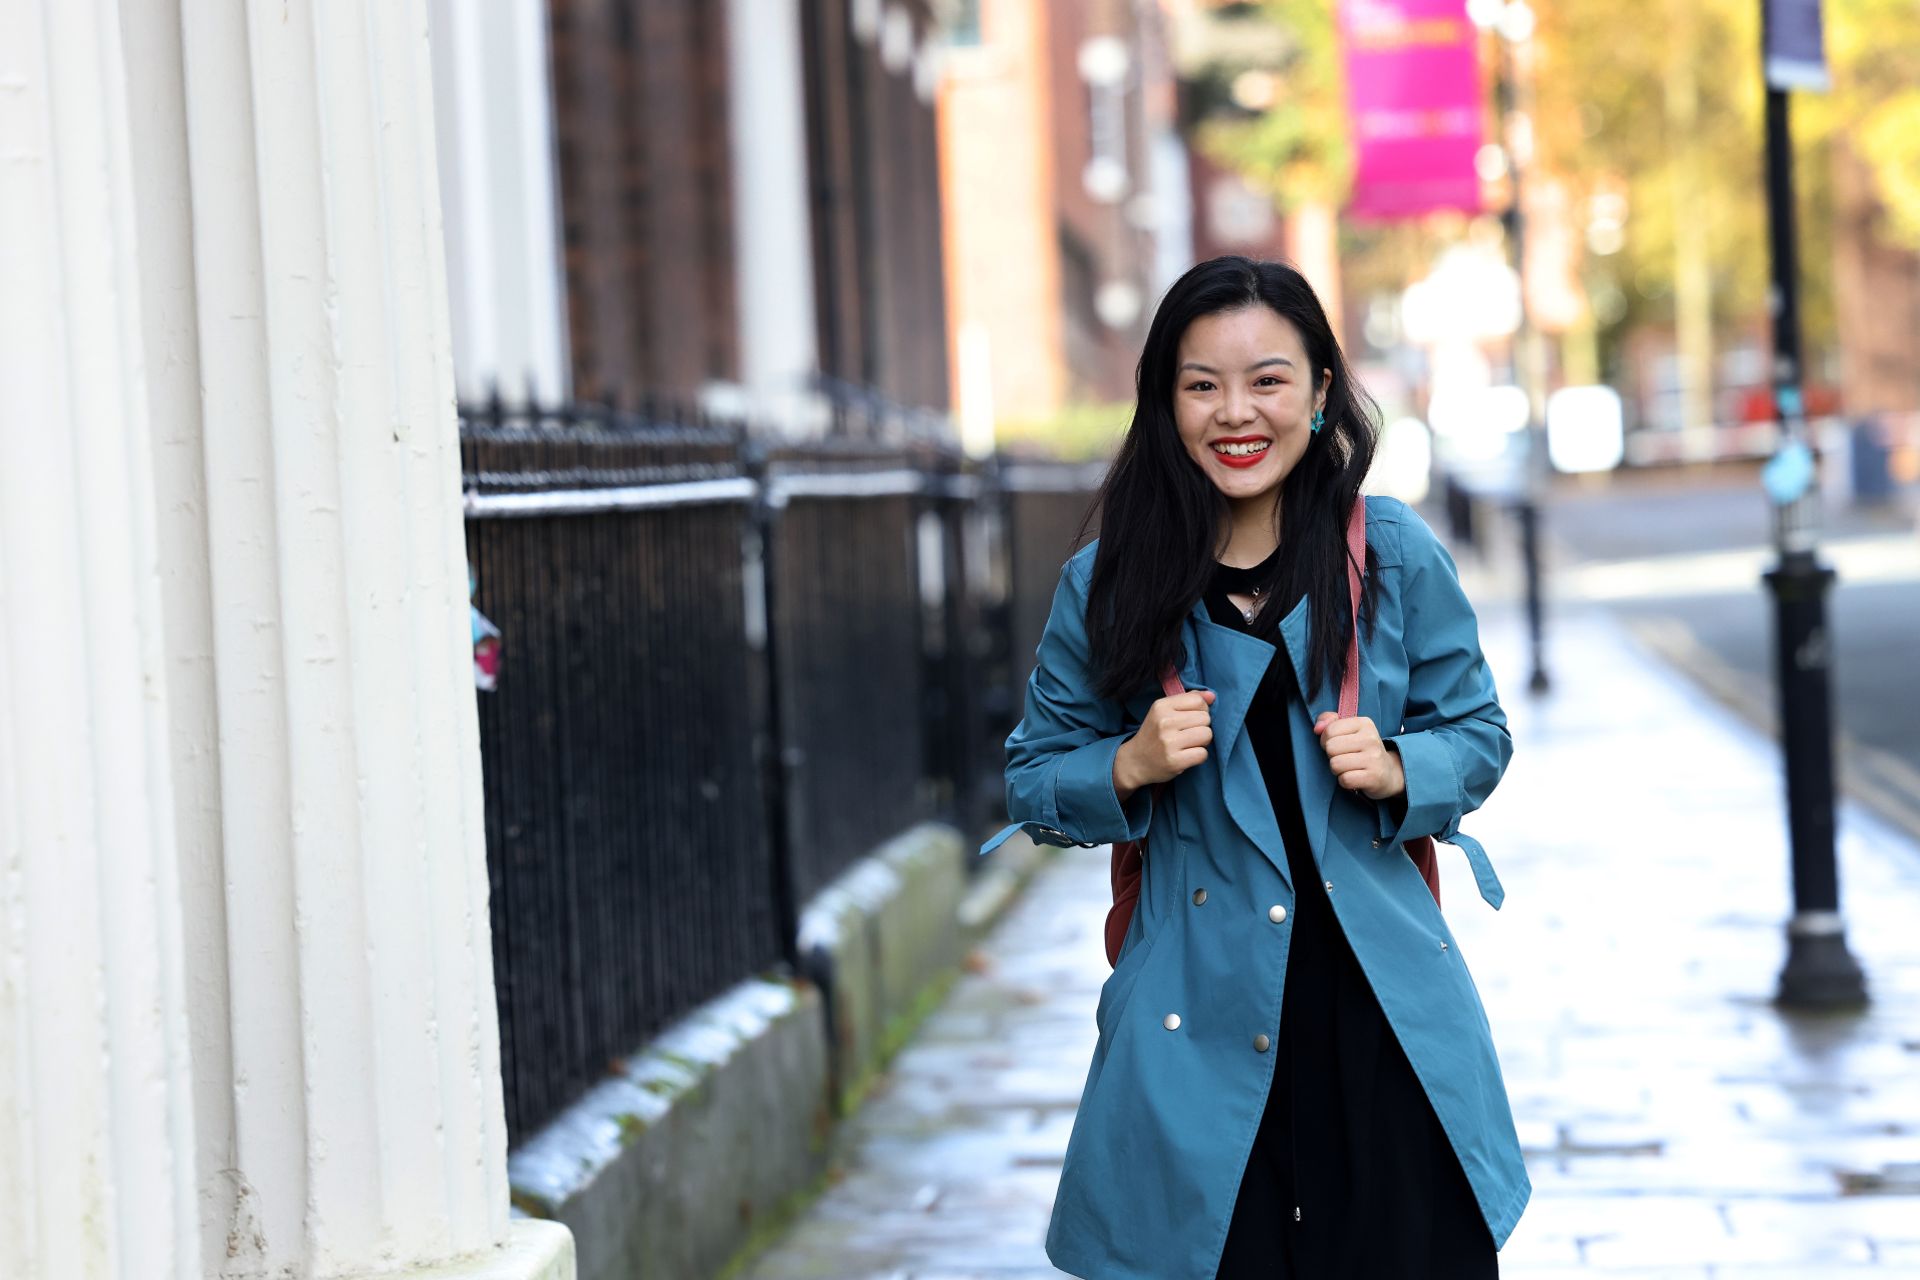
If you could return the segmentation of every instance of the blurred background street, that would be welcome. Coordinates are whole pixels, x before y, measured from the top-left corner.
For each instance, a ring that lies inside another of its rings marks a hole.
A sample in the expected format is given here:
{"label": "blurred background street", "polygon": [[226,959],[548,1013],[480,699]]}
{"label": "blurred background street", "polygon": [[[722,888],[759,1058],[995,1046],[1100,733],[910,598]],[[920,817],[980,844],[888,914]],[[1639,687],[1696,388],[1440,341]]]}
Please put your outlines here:
{"label": "blurred background street", "polygon": [[0,24],[0,1278],[341,1280],[380,1273],[458,1280],[948,1279],[1047,1275],[1039,1249],[1105,980],[1106,851],[977,845],[1004,821],[1003,757],[1062,561],[1098,530],[1090,504],[1133,411],[1135,365],[1159,298],[1193,263],[1227,253],[1290,261],[1312,282],[1381,418],[1371,491],[1413,503],[1459,560],[1520,745],[1511,777],[1467,829],[1486,843],[1510,896],[1486,912],[1447,848],[1448,911],[1487,1002],[1538,1191],[1505,1259],[1510,1276],[1920,1276],[1920,15],[1912,0],[292,0],[4,0]]}
{"label": "blurred background street", "polygon": [[[1752,468],[1735,466],[1691,477],[1622,476],[1605,489],[1556,492],[1553,521],[1563,570],[1559,598],[1599,602],[1618,613],[1643,640],[1756,725],[1770,731],[1777,721],[1768,604],[1752,587],[1768,559],[1769,531],[1764,507],[1752,501],[1757,482]],[[1840,505],[1829,518],[1827,552],[1841,574],[1834,593],[1834,693],[1844,775],[1861,799],[1884,816],[1920,833],[1920,680],[1913,671],[1920,647],[1920,542],[1913,530],[1914,498],[1875,506]]]}

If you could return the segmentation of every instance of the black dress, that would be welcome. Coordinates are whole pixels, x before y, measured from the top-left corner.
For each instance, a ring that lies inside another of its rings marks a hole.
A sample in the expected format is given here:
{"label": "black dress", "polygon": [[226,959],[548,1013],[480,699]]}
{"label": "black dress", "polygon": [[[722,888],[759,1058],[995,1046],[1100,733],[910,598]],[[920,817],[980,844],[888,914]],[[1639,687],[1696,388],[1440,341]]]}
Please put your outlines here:
{"label": "black dress", "polygon": [[[1273,1082],[1236,1202],[1218,1273],[1220,1280],[1285,1277],[1309,1280],[1477,1280],[1498,1275],[1497,1252],[1457,1158],[1341,930],[1311,853],[1298,791],[1287,716],[1298,685],[1283,647],[1265,674],[1243,728],[1257,757],[1284,842],[1296,898]],[[1253,630],[1226,596],[1270,579],[1271,563],[1247,571],[1219,565],[1205,603],[1214,621],[1244,631]]]}

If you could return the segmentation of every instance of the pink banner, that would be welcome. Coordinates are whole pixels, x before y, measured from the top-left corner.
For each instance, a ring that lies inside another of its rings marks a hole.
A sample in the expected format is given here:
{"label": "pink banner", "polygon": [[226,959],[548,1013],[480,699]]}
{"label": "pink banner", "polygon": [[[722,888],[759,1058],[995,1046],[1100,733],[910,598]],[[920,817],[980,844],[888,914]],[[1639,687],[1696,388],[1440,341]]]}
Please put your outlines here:
{"label": "pink banner", "polygon": [[1443,209],[1479,212],[1481,205],[1475,155],[1482,142],[1483,109],[1476,29],[1467,17],[1464,0],[1341,0],[1341,29],[1345,44],[1349,107],[1357,163],[1349,213],[1363,218],[1384,219],[1412,217]]}

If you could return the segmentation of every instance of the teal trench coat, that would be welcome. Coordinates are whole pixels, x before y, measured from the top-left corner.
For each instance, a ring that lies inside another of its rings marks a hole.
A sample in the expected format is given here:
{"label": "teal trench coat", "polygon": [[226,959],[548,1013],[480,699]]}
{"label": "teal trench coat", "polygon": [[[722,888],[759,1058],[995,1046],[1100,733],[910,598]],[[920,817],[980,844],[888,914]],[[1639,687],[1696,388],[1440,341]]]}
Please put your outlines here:
{"label": "teal trench coat", "polygon": [[[1064,566],[1027,690],[1024,718],[1007,741],[1008,826],[982,852],[1021,828],[1043,844],[1095,846],[1150,835],[1138,909],[1095,1013],[1098,1036],[1053,1209],[1046,1250],[1057,1267],[1094,1280],[1213,1278],[1275,1065],[1254,1040],[1280,1023],[1295,892],[1281,835],[1243,720],[1276,648],[1211,621],[1200,604],[1187,618],[1183,680],[1189,689],[1212,689],[1213,751],[1155,797],[1147,788],[1120,805],[1112,783],[1112,759],[1160,691],[1143,688],[1123,703],[1093,693],[1084,612],[1095,547],[1087,546]],[[1399,750],[1406,778],[1405,813],[1337,787],[1312,727],[1316,714],[1334,708],[1338,689],[1318,689],[1293,714],[1294,758],[1312,852],[1342,928],[1460,1160],[1496,1245],[1504,1244],[1531,1194],[1488,1024],[1459,947],[1401,841],[1430,834],[1467,854],[1483,898],[1497,909],[1503,893],[1483,850],[1457,827],[1491,793],[1512,754],[1510,737],[1453,562],[1422,520],[1398,500],[1369,498],[1366,531],[1378,561],[1377,622],[1363,637],[1359,708]],[[1303,598],[1279,628],[1301,688],[1307,689],[1308,604]]]}

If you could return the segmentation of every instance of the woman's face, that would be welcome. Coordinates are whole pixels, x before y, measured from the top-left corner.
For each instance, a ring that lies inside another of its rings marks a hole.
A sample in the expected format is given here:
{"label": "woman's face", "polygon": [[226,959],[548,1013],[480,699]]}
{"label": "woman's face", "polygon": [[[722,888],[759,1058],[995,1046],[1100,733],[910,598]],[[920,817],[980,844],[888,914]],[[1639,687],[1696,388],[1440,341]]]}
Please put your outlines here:
{"label": "woman's face", "polygon": [[1183,443],[1193,460],[1229,500],[1239,502],[1272,497],[1309,446],[1311,417],[1324,405],[1331,370],[1311,371],[1300,332],[1288,321],[1266,306],[1257,305],[1200,317],[1191,323],[1179,343],[1173,397],[1174,416]]}

